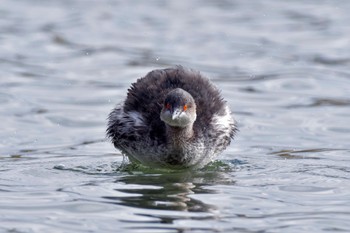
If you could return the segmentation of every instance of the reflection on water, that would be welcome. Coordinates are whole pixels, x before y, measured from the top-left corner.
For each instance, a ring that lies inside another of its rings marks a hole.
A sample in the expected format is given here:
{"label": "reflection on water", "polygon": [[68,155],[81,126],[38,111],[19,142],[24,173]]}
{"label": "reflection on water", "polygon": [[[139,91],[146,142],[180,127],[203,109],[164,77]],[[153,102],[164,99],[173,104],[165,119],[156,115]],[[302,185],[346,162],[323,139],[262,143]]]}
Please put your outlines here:
{"label": "reflection on water", "polygon": [[[120,0],[82,1],[22,1],[2,0],[0,11],[0,226],[0,232],[246,232],[349,232],[350,202],[349,131],[350,104],[349,41],[350,2],[344,0],[311,2],[307,1],[169,1],[151,0],[146,3]],[[218,85],[234,113],[240,130],[234,142],[213,166],[199,171],[165,171],[140,168],[123,169],[123,158],[105,138],[106,118],[111,109],[124,98],[130,83],[143,76],[152,69],[173,66],[178,64],[200,70]]]}
{"label": "reflection on water", "polygon": [[[190,194],[195,193],[201,194],[202,193],[213,193],[213,191],[203,189],[202,187],[189,183],[178,182],[178,177],[171,177],[162,175],[155,176],[128,176],[124,177],[119,181],[129,185],[140,185],[140,188],[122,189],[117,190],[130,194],[139,194],[139,195],[132,197],[121,198],[120,203],[128,206],[141,208],[154,209],[172,210],[208,212],[212,207],[204,203],[189,197]],[[157,183],[161,182],[162,187],[157,187]],[[114,197],[105,197],[113,201]]]}
{"label": "reflection on water", "polygon": [[214,190],[205,188],[211,185],[219,183],[234,184],[234,181],[230,181],[227,179],[233,179],[222,172],[215,172],[205,171],[201,172],[197,171],[185,171],[181,172],[175,172],[148,174],[139,174],[127,175],[120,178],[116,181],[126,185],[117,190],[129,194],[139,194],[134,196],[123,198],[105,197],[105,198],[116,201],[117,203],[134,207],[150,209],[177,210],[195,212],[209,212],[215,209],[215,206],[206,204],[189,196],[192,194],[212,194],[216,193]]}

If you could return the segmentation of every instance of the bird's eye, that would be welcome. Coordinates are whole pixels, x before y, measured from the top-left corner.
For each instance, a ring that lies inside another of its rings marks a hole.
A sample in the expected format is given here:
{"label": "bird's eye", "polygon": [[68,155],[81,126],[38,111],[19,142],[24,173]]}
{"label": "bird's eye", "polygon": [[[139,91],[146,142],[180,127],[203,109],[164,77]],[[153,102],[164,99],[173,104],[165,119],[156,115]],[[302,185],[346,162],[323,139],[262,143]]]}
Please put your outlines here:
{"label": "bird's eye", "polygon": [[165,106],[166,109],[170,109],[170,107],[171,107],[169,103],[166,103]]}
{"label": "bird's eye", "polygon": [[185,105],[183,107],[183,111],[186,111],[188,107],[189,106]]}

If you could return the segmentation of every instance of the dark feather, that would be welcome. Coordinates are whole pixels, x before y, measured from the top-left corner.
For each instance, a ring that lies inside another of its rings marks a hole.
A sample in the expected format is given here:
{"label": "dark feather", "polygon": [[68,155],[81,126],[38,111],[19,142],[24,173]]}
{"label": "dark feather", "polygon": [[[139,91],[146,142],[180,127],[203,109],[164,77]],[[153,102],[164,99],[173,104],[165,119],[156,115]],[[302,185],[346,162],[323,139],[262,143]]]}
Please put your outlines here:
{"label": "dark feather", "polygon": [[156,139],[161,141],[165,139],[165,125],[160,119],[160,114],[165,97],[168,92],[176,88],[180,88],[186,91],[192,95],[197,105],[197,120],[195,121],[194,128],[195,134],[206,129],[214,114],[219,114],[224,112],[225,103],[222,98],[217,88],[210,83],[208,79],[202,76],[199,72],[185,69],[179,65],[178,67],[152,71],[144,77],[137,80],[137,82],[133,83],[128,92],[127,98],[124,104],[124,108],[125,112],[132,111],[136,111],[142,114],[145,120],[145,124],[150,126],[150,135]]}

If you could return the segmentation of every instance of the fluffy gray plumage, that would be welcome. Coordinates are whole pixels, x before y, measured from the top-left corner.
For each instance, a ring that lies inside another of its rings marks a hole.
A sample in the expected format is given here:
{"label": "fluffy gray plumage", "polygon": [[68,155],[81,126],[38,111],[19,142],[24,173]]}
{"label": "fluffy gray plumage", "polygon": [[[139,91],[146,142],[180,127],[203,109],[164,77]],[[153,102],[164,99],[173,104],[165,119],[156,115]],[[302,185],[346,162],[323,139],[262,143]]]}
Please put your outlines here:
{"label": "fluffy gray plumage", "polygon": [[[129,90],[125,101],[112,110],[109,116],[108,122],[107,135],[112,141],[115,147],[119,149],[134,162],[139,162],[152,167],[184,168],[189,167],[201,167],[211,161],[230,144],[236,130],[235,124],[228,107],[217,88],[206,78],[196,71],[186,69],[178,67],[152,71],[132,84]],[[172,107],[181,109],[186,104],[187,111],[183,110],[178,127],[176,123],[172,124],[167,111],[167,102]]]}

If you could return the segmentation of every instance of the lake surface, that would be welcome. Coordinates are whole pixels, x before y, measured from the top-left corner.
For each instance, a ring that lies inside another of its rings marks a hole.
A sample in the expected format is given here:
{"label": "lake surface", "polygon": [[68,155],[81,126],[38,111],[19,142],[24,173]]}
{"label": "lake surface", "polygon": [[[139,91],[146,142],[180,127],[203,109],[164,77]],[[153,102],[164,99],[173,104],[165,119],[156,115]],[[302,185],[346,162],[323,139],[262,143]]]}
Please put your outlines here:
{"label": "lake surface", "polygon": [[[350,1],[280,1],[276,0],[260,1],[115,1],[51,0],[45,1],[1,0],[0,12],[0,232],[16,233],[39,232],[225,232],[350,232]],[[178,64],[199,70],[219,87],[232,109],[240,130],[235,140],[213,165],[198,171],[160,171],[149,169],[119,170],[124,158],[105,138],[106,118],[111,109],[124,98],[130,84],[153,69],[170,67]]]}

